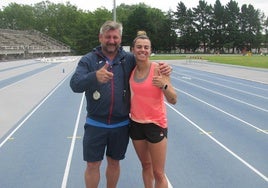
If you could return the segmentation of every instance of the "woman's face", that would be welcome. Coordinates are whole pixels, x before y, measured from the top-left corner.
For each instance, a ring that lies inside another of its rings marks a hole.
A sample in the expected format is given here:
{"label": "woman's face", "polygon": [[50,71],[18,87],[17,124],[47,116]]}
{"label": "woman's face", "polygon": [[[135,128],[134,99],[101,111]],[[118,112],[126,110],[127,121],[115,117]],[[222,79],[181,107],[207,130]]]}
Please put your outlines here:
{"label": "woman's face", "polygon": [[137,39],[134,45],[133,50],[134,51],[132,51],[135,56],[136,60],[139,61],[143,61],[148,60],[151,54],[151,44],[150,40],[146,39]]}

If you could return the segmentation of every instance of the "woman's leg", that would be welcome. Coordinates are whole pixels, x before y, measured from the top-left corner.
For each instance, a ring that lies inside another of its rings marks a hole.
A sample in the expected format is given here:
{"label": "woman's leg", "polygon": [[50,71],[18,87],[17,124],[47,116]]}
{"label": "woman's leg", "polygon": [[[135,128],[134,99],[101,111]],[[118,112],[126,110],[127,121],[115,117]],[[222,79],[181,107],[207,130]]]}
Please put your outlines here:
{"label": "woman's leg", "polygon": [[152,164],[154,177],[155,179],[155,188],[168,188],[168,184],[165,173],[165,164],[166,158],[167,142],[167,138],[165,138],[160,141],[161,142],[155,143],[148,143],[148,148],[150,153]]}
{"label": "woman's leg", "polygon": [[136,151],[138,157],[141,163],[142,167],[142,174],[145,188],[153,188],[154,178],[152,168],[152,164],[150,154],[148,148],[148,142],[145,140],[132,140],[134,147]]}

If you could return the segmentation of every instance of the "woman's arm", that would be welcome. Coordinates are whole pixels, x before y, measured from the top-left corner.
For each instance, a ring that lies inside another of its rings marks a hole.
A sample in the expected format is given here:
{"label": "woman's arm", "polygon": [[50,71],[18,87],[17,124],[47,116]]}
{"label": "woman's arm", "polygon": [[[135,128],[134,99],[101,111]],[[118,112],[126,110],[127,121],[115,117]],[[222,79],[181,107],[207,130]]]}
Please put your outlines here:
{"label": "woman's arm", "polygon": [[158,87],[163,90],[164,95],[167,101],[172,104],[176,104],[177,100],[177,94],[175,90],[170,81],[170,77],[165,75],[163,75],[159,74],[161,75],[156,75],[153,77],[153,81],[152,81],[154,86]]}
{"label": "woman's arm", "polygon": [[162,89],[164,94],[167,101],[172,104],[176,104],[177,100],[177,94],[175,90],[170,81],[170,80],[169,76],[166,80],[165,78],[166,82],[164,82],[161,89]]}

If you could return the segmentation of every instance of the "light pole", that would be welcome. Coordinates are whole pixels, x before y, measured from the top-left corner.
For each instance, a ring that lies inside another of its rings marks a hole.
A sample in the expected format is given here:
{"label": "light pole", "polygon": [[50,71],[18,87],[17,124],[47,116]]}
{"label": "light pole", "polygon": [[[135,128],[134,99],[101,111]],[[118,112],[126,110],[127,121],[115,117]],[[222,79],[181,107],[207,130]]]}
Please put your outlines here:
{"label": "light pole", "polygon": [[113,20],[116,21],[116,0],[113,0]]}

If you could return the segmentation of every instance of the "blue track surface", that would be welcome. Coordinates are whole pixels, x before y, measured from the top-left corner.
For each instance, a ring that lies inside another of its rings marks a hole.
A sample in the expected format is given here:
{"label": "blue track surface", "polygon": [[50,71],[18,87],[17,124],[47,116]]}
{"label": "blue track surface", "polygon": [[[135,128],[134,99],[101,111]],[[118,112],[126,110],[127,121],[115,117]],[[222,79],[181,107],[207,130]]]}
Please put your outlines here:
{"label": "blue track surface", "polygon": [[[268,85],[245,80],[173,65],[172,82],[179,96],[177,105],[167,105],[169,127],[168,138],[168,153],[166,165],[166,174],[173,188],[235,188],[239,187],[248,188],[256,187],[261,188],[268,188]],[[4,137],[0,138],[0,188],[56,188],[60,187],[77,188],[84,187],[84,175],[85,163],[82,159],[82,147],[83,127],[86,115],[85,108],[85,100],[82,94],[74,94],[69,87],[70,75],[63,79],[32,111],[28,112],[28,116],[22,118]],[[121,163],[121,173],[118,188],[142,188],[141,168],[130,141],[130,143],[126,157]],[[2,86],[16,82],[20,75],[12,77],[0,82]],[[105,167],[106,161],[103,161],[100,187],[105,187]],[[42,71],[36,68],[36,72],[23,73],[23,78]],[[0,75],[10,69],[0,70]]]}

